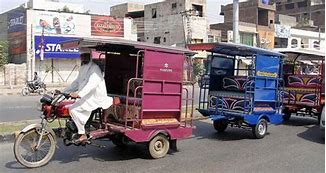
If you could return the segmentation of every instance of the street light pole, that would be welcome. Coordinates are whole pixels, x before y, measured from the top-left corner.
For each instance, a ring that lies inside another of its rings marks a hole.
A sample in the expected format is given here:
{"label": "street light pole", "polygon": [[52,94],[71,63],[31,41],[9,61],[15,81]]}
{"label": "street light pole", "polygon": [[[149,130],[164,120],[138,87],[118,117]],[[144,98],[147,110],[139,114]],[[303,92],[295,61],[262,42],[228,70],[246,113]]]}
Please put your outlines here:
{"label": "street light pole", "polygon": [[236,43],[240,43],[239,36],[239,28],[238,30],[239,22],[239,0],[233,0],[233,42]]}

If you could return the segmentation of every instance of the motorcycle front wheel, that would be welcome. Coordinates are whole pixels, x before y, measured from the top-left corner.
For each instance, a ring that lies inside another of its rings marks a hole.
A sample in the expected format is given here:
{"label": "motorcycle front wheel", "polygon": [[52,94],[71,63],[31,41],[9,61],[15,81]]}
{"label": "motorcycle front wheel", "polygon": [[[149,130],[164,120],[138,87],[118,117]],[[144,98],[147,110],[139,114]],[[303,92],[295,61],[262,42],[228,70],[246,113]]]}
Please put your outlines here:
{"label": "motorcycle front wheel", "polygon": [[28,87],[24,87],[21,92],[22,95],[25,96],[29,94],[30,92]]}
{"label": "motorcycle front wheel", "polygon": [[35,128],[30,130],[25,133],[20,133],[17,137],[14,144],[14,155],[18,162],[26,167],[30,168],[34,168],[43,166],[49,162],[53,156],[55,152],[55,145],[56,147],[54,136],[53,136],[49,133],[43,135],[39,146],[37,147],[38,142],[40,137],[40,135]]}

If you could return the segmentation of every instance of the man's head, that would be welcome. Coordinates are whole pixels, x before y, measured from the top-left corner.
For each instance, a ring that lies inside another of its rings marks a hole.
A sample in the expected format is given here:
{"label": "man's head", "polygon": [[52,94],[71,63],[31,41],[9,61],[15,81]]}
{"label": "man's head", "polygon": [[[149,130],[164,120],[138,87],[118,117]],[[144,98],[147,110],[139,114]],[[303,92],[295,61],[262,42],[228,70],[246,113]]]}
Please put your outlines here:
{"label": "man's head", "polygon": [[81,65],[88,64],[90,62],[91,58],[90,53],[82,53],[80,56],[81,61]]}
{"label": "man's head", "polygon": [[37,76],[38,75],[37,72],[34,72],[34,76]]}

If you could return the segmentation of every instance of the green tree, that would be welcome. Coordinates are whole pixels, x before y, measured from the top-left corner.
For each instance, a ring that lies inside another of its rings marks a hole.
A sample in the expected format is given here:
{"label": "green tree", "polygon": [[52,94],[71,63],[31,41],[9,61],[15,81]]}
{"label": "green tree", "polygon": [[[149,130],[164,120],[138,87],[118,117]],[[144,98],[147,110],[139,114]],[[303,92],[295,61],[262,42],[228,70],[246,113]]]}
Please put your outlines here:
{"label": "green tree", "polygon": [[202,62],[200,61],[196,61],[196,59],[193,63],[193,74],[195,78],[194,80],[198,80],[196,79],[200,76],[203,75],[204,71],[204,66]]}
{"label": "green tree", "polygon": [[6,64],[8,63],[8,42],[6,41],[0,41],[0,68],[1,68]]}

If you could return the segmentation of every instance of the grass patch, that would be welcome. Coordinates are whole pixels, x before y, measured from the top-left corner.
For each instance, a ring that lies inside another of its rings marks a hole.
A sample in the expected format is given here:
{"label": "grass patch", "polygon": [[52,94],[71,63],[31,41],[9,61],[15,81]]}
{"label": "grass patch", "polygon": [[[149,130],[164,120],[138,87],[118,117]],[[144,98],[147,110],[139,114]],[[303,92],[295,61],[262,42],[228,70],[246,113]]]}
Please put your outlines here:
{"label": "grass patch", "polygon": [[[31,124],[39,124],[41,120],[37,121],[33,120],[35,121],[23,121],[17,122],[11,123],[13,122],[5,123],[0,123],[0,134],[5,134],[12,133],[18,131],[20,131],[27,126]],[[60,127],[58,120],[56,120],[51,123],[48,123],[48,126],[51,128],[56,128]],[[60,120],[62,126],[64,127],[65,125],[65,120]]]}

